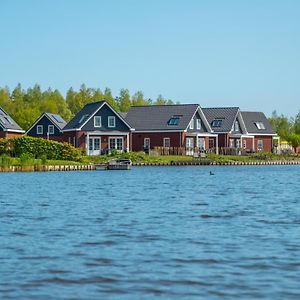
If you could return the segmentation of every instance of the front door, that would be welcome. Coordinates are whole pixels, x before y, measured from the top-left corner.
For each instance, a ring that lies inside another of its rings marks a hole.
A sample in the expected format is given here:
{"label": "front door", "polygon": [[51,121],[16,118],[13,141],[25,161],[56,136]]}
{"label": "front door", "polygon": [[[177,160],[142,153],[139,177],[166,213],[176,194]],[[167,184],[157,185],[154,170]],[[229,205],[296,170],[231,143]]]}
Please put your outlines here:
{"label": "front door", "polygon": [[186,138],[186,155],[193,155],[194,153],[194,138]]}
{"label": "front door", "polygon": [[97,137],[90,137],[89,140],[89,155],[93,156],[97,155],[100,155],[101,153],[101,138]]}
{"label": "front door", "polygon": [[198,145],[197,145],[200,151],[206,150],[205,149],[205,138],[203,137],[198,137]]}

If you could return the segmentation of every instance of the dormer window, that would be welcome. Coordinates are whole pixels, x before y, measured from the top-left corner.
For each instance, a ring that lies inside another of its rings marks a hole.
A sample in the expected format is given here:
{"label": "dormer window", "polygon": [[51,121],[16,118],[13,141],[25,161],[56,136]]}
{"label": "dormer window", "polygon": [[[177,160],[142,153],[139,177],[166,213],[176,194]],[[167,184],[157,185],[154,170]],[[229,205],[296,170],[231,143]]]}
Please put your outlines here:
{"label": "dormer window", "polygon": [[95,116],[94,119],[94,127],[101,127],[102,126],[101,121],[101,116]]}
{"label": "dormer window", "polygon": [[197,124],[196,122],[197,126],[197,129],[200,130],[201,128],[201,119],[197,119]]}
{"label": "dormer window", "polygon": [[255,122],[256,127],[260,130],[264,130],[265,128],[264,124],[261,122]]}
{"label": "dormer window", "polygon": [[113,116],[108,116],[108,127],[115,127],[116,122],[115,121],[115,117]]}
{"label": "dormer window", "polygon": [[172,125],[170,126],[174,125],[178,125],[180,121],[181,116],[173,116],[169,119],[168,124],[168,125]]}
{"label": "dormer window", "polygon": [[221,127],[222,125],[223,120],[221,119],[216,119],[212,121],[211,126],[214,127]]}

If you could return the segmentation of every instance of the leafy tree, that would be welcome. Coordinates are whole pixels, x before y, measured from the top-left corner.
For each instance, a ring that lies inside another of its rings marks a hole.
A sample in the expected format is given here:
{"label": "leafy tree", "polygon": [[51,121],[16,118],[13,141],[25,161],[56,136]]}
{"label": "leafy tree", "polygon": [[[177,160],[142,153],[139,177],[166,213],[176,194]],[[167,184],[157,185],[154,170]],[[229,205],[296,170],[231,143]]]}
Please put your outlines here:
{"label": "leafy tree", "polygon": [[293,128],[295,133],[298,134],[300,134],[300,111],[299,111],[294,120],[294,124]]}
{"label": "leafy tree", "polygon": [[140,106],[149,105],[149,101],[147,101],[144,97],[144,95],[142,91],[139,91],[135,93],[132,97],[132,105],[135,106]]}
{"label": "leafy tree", "polygon": [[287,139],[287,137],[291,132],[292,126],[291,122],[288,118],[283,115],[278,116],[276,111],[273,111],[272,115],[269,119],[270,122],[273,128],[281,138]]}
{"label": "leafy tree", "polygon": [[130,95],[128,90],[126,89],[121,89],[120,92],[120,96],[116,98],[116,102],[117,102],[119,110],[122,112],[128,112],[130,108],[131,104]]}
{"label": "leafy tree", "polygon": [[287,141],[291,144],[295,151],[296,153],[296,148],[300,146],[300,135],[295,133],[291,133],[293,134],[288,135],[286,139],[287,139]]}

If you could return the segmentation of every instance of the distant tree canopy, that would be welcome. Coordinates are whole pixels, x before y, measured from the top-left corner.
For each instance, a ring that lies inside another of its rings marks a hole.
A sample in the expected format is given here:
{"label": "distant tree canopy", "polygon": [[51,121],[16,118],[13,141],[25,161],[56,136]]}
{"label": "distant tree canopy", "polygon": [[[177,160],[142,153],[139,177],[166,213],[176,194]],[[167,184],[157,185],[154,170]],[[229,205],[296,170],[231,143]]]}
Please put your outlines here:
{"label": "distant tree canopy", "polygon": [[287,141],[295,148],[300,146],[300,110],[298,113],[295,117],[296,118],[287,118],[286,116],[282,115],[278,115],[276,111],[274,111],[269,119],[269,120],[273,128],[278,135],[283,139]]}
{"label": "distant tree canopy", "polygon": [[104,91],[99,89],[89,88],[82,84],[79,90],[75,91],[72,87],[68,89],[65,98],[57,89],[53,90],[50,88],[44,91],[41,88],[38,84],[25,90],[18,84],[11,92],[8,87],[2,88],[0,86],[0,106],[11,115],[14,120],[26,131],[43,112],[49,112],[59,114],[67,121],[69,120],[88,103],[102,100],[106,100],[116,111],[127,112],[132,105],[149,105],[158,104],[163,105],[175,103],[173,101],[166,99],[159,95],[156,100],[146,99],[142,91],[138,91],[131,96],[127,89],[121,89],[118,96],[113,96],[112,92],[109,88],[105,88]]}

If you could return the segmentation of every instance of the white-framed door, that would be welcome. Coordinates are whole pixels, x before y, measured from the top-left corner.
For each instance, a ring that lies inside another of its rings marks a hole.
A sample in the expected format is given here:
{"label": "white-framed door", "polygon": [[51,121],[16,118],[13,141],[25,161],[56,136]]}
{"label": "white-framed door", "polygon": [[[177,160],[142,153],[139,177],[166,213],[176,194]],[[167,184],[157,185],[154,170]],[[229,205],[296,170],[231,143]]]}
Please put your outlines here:
{"label": "white-framed door", "polygon": [[193,155],[194,153],[194,138],[187,137],[186,140],[186,155]]}
{"label": "white-framed door", "polygon": [[205,137],[198,137],[197,142],[197,147],[198,147],[200,151],[202,151],[206,149],[205,144]]}
{"label": "white-framed door", "polygon": [[101,138],[99,137],[89,137],[89,143],[88,145],[89,149],[88,154],[91,156],[100,155],[101,153]]}

